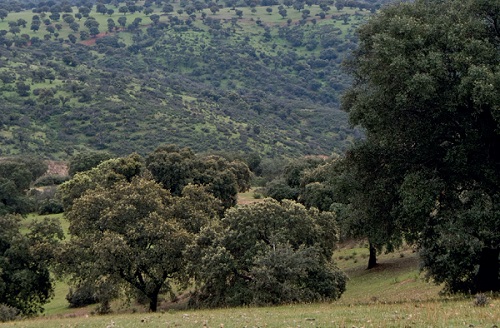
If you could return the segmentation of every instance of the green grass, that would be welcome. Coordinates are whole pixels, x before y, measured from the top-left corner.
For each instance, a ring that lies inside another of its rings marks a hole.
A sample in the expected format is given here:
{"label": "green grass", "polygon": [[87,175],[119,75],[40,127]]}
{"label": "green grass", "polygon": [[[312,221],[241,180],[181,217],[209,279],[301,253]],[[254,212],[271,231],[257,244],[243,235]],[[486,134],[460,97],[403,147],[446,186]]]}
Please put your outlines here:
{"label": "green grass", "polygon": [[292,305],[276,307],[241,308],[191,311],[173,311],[154,314],[150,313],[120,314],[101,316],[93,316],[45,318],[2,324],[0,327],[137,327],[239,327],[467,327],[471,325],[478,327],[490,327],[499,322],[500,318],[498,312],[499,300],[493,300],[487,307],[475,307],[469,299],[438,301],[419,303],[410,302],[397,304],[383,304],[379,303],[348,306],[334,303],[325,303],[301,305]]}
{"label": "green grass", "polygon": [[[45,327],[153,327],[310,327],[470,327],[492,327],[500,322],[500,299],[489,296],[489,303],[484,307],[475,306],[473,297],[458,296],[448,297],[438,295],[441,287],[426,282],[418,270],[418,256],[410,247],[404,247],[398,252],[378,255],[379,266],[371,270],[366,270],[368,253],[365,242],[353,242],[344,244],[335,252],[334,257],[339,266],[349,277],[346,291],[338,301],[320,303],[271,307],[248,307],[205,310],[183,310],[179,304],[162,306],[159,313],[148,313],[139,305],[125,306],[120,301],[114,304],[114,313],[106,316],[92,315],[93,307],[78,309],[68,309],[64,298],[69,288],[65,282],[58,282],[55,292],[56,296],[53,301],[46,305],[45,315],[28,320],[0,324],[0,327],[24,327],[28,328]],[[240,199],[251,199],[252,191],[240,195]],[[31,215],[28,220],[36,217]]]}
{"label": "green grass", "polygon": [[262,200],[265,198],[261,195],[260,199],[257,195],[259,194],[256,190],[255,188],[252,188],[248,191],[243,193],[239,193],[238,196],[238,204],[247,204],[264,201]]}

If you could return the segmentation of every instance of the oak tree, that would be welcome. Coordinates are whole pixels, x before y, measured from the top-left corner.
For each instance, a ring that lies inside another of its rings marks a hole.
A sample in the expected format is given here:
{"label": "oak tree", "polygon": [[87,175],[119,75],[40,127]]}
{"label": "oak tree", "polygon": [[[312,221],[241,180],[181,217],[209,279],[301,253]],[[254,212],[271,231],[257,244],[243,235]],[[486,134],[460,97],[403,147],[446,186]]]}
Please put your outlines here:
{"label": "oak tree", "polygon": [[492,0],[443,1],[418,0],[389,6],[359,29],[360,45],[348,65],[354,78],[354,84],[344,97],[343,106],[349,112],[352,123],[362,125],[366,130],[366,140],[347,154],[347,158],[353,166],[355,175],[362,183],[358,207],[363,213],[366,227],[381,224],[389,228],[387,238],[404,239],[419,245],[424,267],[431,278],[438,283],[444,283],[449,291],[500,291],[499,269],[500,241],[500,152],[499,122],[500,118],[500,51],[500,4]]}
{"label": "oak tree", "polygon": [[27,233],[21,230],[22,217],[10,214],[0,217],[0,269],[0,303],[16,309],[22,315],[33,315],[43,311],[43,305],[50,301],[54,293],[54,287],[49,268],[59,241],[64,236],[58,221],[49,219],[32,222],[28,227]]}

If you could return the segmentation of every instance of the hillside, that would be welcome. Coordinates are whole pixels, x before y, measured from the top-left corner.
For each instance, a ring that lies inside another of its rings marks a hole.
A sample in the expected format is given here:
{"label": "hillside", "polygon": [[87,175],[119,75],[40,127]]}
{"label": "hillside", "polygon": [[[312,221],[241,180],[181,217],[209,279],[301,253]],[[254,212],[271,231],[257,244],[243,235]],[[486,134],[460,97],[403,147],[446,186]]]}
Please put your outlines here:
{"label": "hillside", "polygon": [[341,62],[356,44],[355,29],[369,14],[369,10],[316,3],[296,8],[275,3],[265,6],[227,7],[223,4],[192,10],[189,2],[173,3],[170,9],[140,1],[134,3],[150,10],[123,13],[122,4],[107,5],[107,14],[96,13],[98,6],[93,6],[87,17],[76,18],[83,7],[70,7],[71,12],[53,13],[51,8],[11,11],[0,23],[0,134],[1,155],[36,153],[49,158],[59,159],[85,149],[101,149],[120,155],[136,151],[145,153],[164,143],[173,143],[193,148],[196,152],[212,150],[253,151],[265,156],[342,153],[360,133],[350,128],[345,113],[339,110],[340,93],[350,82],[341,68]]}
{"label": "hillside", "polygon": [[67,284],[59,282],[56,288],[55,300],[45,306],[47,312],[41,317],[33,319],[0,324],[0,327],[46,327],[50,326],[79,327],[135,327],[145,325],[149,327],[307,327],[462,327],[494,327],[500,320],[498,309],[500,300],[488,297],[488,304],[483,307],[474,305],[474,297],[457,296],[453,297],[439,295],[440,287],[425,281],[418,268],[419,262],[417,254],[410,248],[404,248],[395,253],[380,255],[380,266],[371,270],[365,270],[367,250],[363,242],[350,241],[341,245],[333,256],[340,268],[346,272],[350,279],[345,293],[339,301],[330,303],[301,304],[272,307],[251,307],[204,310],[188,310],[178,303],[164,304],[160,313],[145,313],[143,307],[134,303],[115,302],[113,314],[101,316],[92,315],[93,307],[74,309],[68,309],[64,298],[68,290]]}

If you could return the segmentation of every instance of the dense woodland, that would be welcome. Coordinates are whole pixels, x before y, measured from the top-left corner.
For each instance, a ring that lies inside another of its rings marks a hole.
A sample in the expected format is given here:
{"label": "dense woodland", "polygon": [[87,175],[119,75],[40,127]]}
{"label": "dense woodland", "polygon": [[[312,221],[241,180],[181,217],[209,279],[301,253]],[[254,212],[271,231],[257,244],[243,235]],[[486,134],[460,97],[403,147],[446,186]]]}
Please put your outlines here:
{"label": "dense woodland", "polygon": [[[338,300],[346,288],[346,275],[337,267],[332,256],[340,239],[363,238],[369,246],[368,270],[377,266],[377,253],[390,252],[406,244],[418,251],[426,279],[443,286],[443,293],[477,294],[500,291],[500,131],[500,4],[491,0],[419,0],[381,8],[379,3],[338,2],[330,3],[232,3],[219,4],[146,2],[110,3],[36,2],[7,6],[0,13],[4,21],[16,15],[50,16],[47,28],[71,9],[75,19],[85,21],[89,32],[74,39],[46,28],[47,37],[18,36],[24,23],[18,20],[2,33],[2,98],[4,153],[0,168],[0,321],[38,314],[53,294],[54,279],[64,279],[72,285],[66,299],[75,307],[98,303],[97,313],[108,313],[114,298],[135,300],[154,312],[163,299],[175,300],[183,292],[190,308],[281,304]],[[102,34],[91,14],[111,17],[118,11],[129,21]],[[23,224],[24,213],[62,213],[69,226],[65,233],[56,218]],[[237,205],[238,192],[248,191],[253,183],[266,198],[257,204]],[[69,170],[65,176],[47,174],[47,158],[68,157]],[[361,126],[363,138],[354,142],[356,131],[335,125],[343,120],[336,109],[340,102],[352,125]],[[146,15],[151,24],[136,19],[130,24],[131,15]],[[300,14],[299,20],[283,21],[293,10]],[[301,156],[327,150],[331,156]],[[367,21],[354,32],[352,21]],[[342,57],[347,72],[338,71]],[[231,18],[215,18],[226,10]],[[272,15],[280,7],[280,18]],[[183,147],[193,141],[197,147]]]}

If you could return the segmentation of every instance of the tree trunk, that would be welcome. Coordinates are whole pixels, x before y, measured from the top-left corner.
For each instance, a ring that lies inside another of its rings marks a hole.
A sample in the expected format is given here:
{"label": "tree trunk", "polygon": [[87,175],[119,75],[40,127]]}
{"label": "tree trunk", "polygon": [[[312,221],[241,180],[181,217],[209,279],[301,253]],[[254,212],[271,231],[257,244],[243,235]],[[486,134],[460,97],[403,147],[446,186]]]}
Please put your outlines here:
{"label": "tree trunk", "polygon": [[149,311],[152,312],[157,312],[158,300],[158,294],[160,293],[156,293],[154,294],[149,296],[150,301],[149,304]]}
{"label": "tree trunk", "polygon": [[377,260],[376,255],[377,257],[377,251],[375,247],[372,243],[369,243],[369,258],[368,265],[367,269],[371,269],[377,266]]}
{"label": "tree trunk", "polygon": [[500,281],[499,277],[500,269],[499,257],[500,253],[500,248],[488,248],[484,247],[481,253],[478,272],[475,278],[475,282],[477,290],[477,292],[496,291],[500,291]]}

